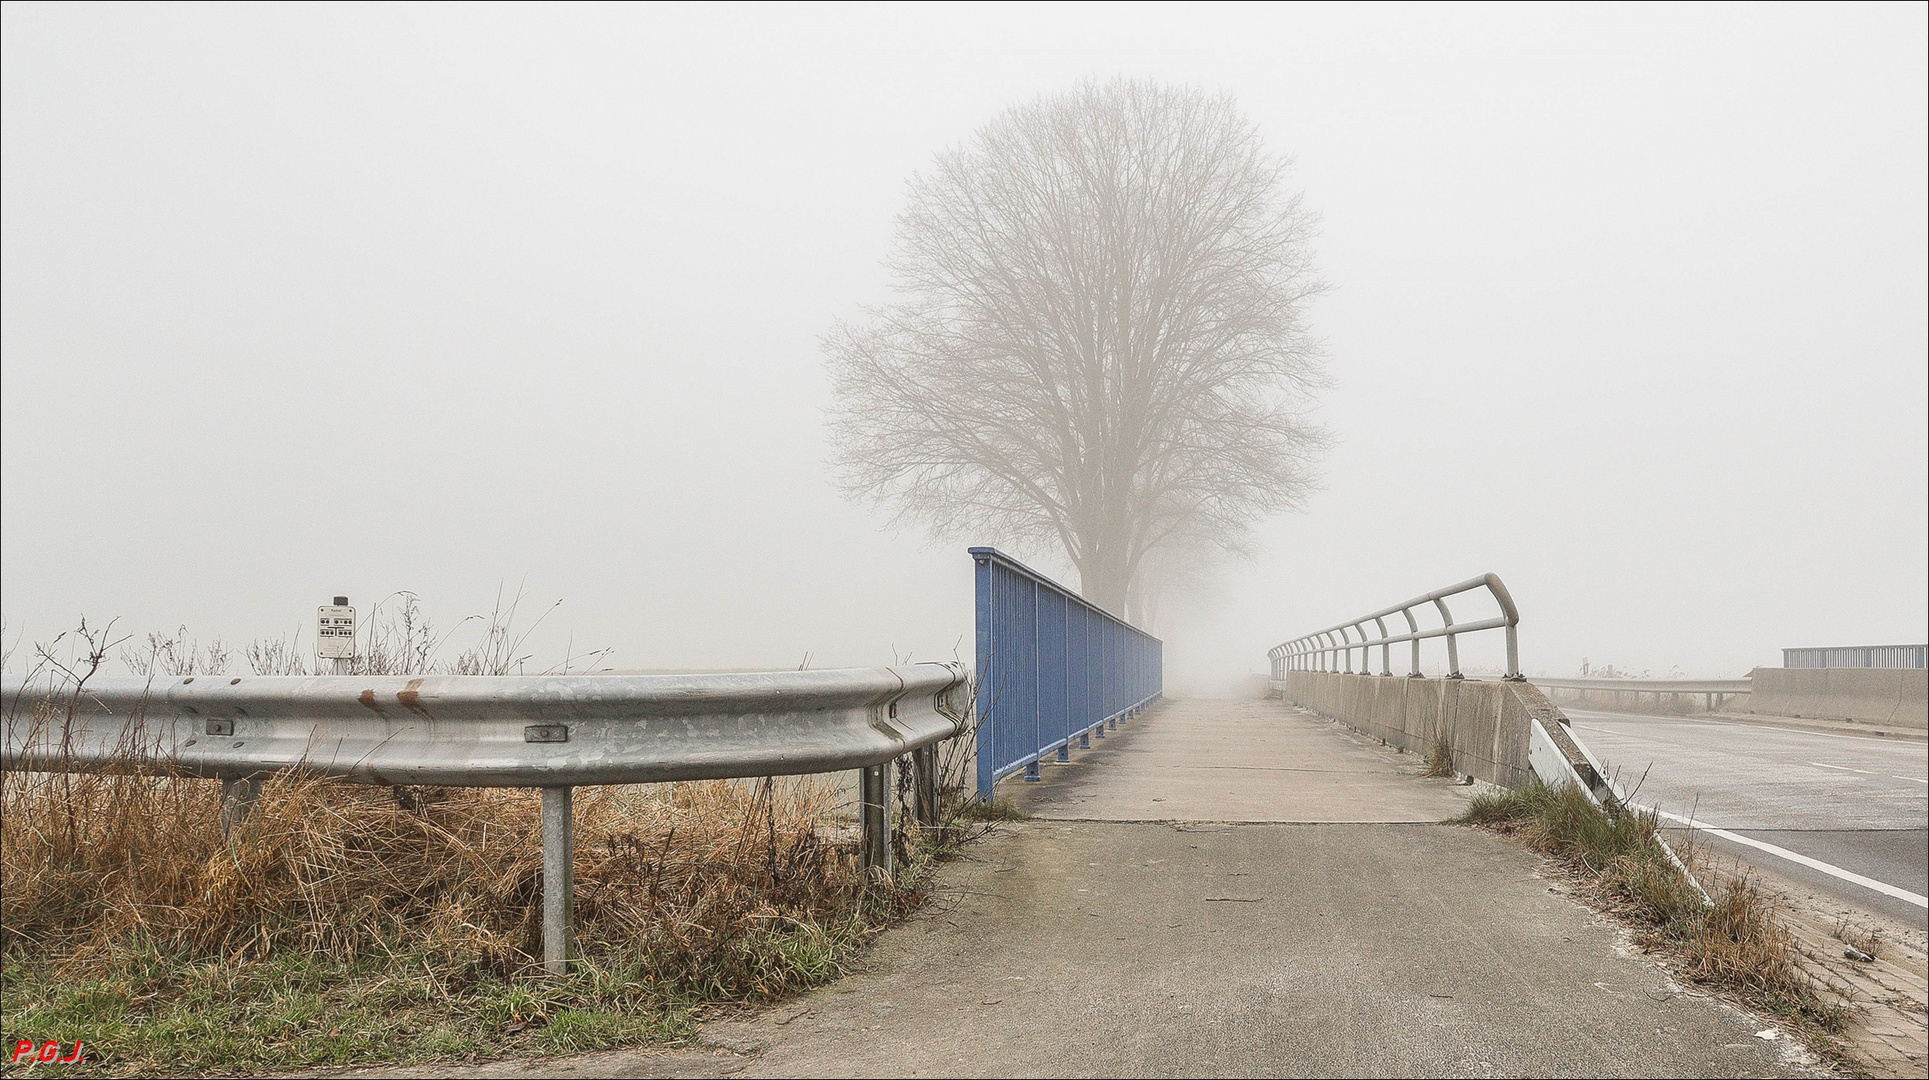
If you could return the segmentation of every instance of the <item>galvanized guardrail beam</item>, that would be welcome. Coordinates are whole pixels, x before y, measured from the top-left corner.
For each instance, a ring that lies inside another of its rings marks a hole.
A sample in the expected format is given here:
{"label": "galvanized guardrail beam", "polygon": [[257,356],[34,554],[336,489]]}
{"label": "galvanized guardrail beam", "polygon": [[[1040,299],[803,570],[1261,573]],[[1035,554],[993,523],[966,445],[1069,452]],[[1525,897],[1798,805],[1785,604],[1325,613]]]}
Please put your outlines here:
{"label": "galvanized guardrail beam", "polygon": [[151,773],[220,779],[224,784],[223,825],[240,820],[259,796],[262,777],[289,770],[375,784],[543,789],[544,965],[563,971],[573,935],[572,788],[577,785],[647,783],[861,770],[862,858],[867,871],[890,872],[889,802],[891,761],[913,754],[920,821],[935,824],[937,793],[935,744],[969,730],[968,673],[958,664],[915,664],[887,668],[704,675],[446,676],[240,676],[96,677],[77,689],[10,676],[0,680],[0,768],[34,771]]}
{"label": "galvanized guardrail beam", "polygon": [[1729,697],[1752,693],[1752,679],[1631,679],[1544,677],[1535,676],[1530,681],[1545,690],[1562,690],[1580,692],[1602,692],[1628,694],[1653,694],[1657,707],[1664,696],[1691,695],[1704,697],[1706,706],[1711,712]]}
{"label": "galvanized guardrail beam", "polygon": [[1532,676],[1529,681],[1543,688],[1701,694],[1734,694],[1751,692],[1752,680],[1748,678],[1732,679],[1626,679],[1552,677]]}

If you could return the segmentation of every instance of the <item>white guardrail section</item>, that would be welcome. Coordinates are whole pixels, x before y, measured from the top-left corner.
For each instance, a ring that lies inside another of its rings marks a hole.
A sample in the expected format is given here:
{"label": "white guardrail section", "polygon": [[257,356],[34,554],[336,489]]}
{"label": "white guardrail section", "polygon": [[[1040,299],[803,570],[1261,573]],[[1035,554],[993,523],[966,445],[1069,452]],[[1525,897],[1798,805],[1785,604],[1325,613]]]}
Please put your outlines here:
{"label": "white guardrail section", "polygon": [[265,777],[289,769],[371,784],[542,788],[544,964],[553,973],[567,968],[573,936],[573,786],[647,783],[859,770],[863,863],[889,873],[891,762],[912,755],[918,819],[934,824],[938,808],[936,744],[970,730],[968,676],[962,665],[926,663],[884,668],[700,675],[435,676],[191,676],[91,678],[79,690],[10,676],[0,680],[4,727],[0,768],[48,772],[133,772],[219,779],[224,783],[223,826],[245,817]]}

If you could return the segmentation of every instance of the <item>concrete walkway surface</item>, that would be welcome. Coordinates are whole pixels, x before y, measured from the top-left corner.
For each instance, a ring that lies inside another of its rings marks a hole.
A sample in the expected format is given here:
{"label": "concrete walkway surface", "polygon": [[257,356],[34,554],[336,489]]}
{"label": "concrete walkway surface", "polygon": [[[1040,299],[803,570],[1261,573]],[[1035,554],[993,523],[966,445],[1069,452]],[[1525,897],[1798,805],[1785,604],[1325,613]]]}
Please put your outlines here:
{"label": "concrete walkway surface", "polygon": [[1438,823],[1464,812],[1472,791],[1446,780],[1420,780],[1414,775],[1425,767],[1414,756],[1398,754],[1337,724],[1327,723],[1277,701],[1251,700],[1169,701],[1061,765],[1049,762],[1042,766],[1043,782],[1027,784],[1013,778],[1000,785],[1000,794],[1030,812],[1045,818],[1128,821],[1175,821]]}
{"label": "concrete walkway surface", "polygon": [[1487,832],[1433,823],[1464,806],[1466,790],[1416,776],[1421,763],[1276,702],[1172,702],[1137,719],[1078,764],[1047,769],[1049,780],[1019,792],[1042,816],[1006,825],[942,873],[943,894],[922,914],[881,936],[859,973],[772,1007],[704,1024],[705,1048],[670,1052],[611,1052],[460,1067],[366,1070],[354,1075],[483,1076],[1814,1076],[1806,1052],[1756,1017],[1679,987],[1607,920],[1571,900],[1539,858]]}

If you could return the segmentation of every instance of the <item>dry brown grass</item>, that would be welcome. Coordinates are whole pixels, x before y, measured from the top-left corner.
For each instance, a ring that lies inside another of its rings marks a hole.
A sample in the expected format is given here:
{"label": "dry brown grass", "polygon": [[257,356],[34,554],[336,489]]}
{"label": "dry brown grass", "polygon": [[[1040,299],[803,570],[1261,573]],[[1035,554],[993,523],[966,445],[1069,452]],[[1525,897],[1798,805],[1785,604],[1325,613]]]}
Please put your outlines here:
{"label": "dry brown grass", "polygon": [[840,795],[827,783],[775,780],[578,789],[575,807],[578,962],[568,979],[540,975],[540,796],[523,790],[374,788],[297,775],[268,780],[255,811],[226,838],[221,833],[219,784],[198,779],[0,773],[0,939],[8,1038],[89,1040],[92,1073],[138,1075],[563,1051],[691,1038],[691,1009],[709,1002],[768,1000],[839,975],[873,932],[921,901],[931,847],[919,836],[899,841],[912,860],[896,882],[863,887],[849,830],[832,825]]}
{"label": "dry brown grass", "polygon": [[1451,739],[1443,733],[1436,737],[1431,747],[1422,776],[1430,778],[1451,778],[1456,776],[1453,759],[1453,748]]}
{"label": "dry brown grass", "polygon": [[[541,857],[538,796],[522,790],[371,788],[290,775],[268,781],[256,810],[227,838],[220,831],[219,786],[211,780],[8,772],[0,778],[0,949],[28,948],[81,965],[137,934],[168,950],[238,962],[288,950],[348,958],[383,952],[408,938],[448,977],[519,970],[539,951]],[[859,883],[853,852],[818,836],[832,793],[807,781],[752,784],[721,782],[581,790],[576,801],[578,928],[588,950],[601,942],[646,945],[667,988],[688,994],[770,995],[790,988],[785,972],[756,963],[741,945],[761,934],[851,912]]]}
{"label": "dry brown grass", "polygon": [[[1732,994],[1747,1004],[1783,1018],[1805,1031],[1823,1052],[1840,1055],[1833,1037],[1842,1031],[1847,1012],[1835,994],[1803,969],[1795,937],[1785,924],[1779,904],[1748,875],[1714,875],[1702,868],[1703,879],[1712,879],[1711,905],[1685,874],[1667,858],[1653,813],[1607,812],[1571,784],[1551,790],[1536,781],[1527,788],[1476,797],[1462,820],[1514,835],[1575,871],[1602,906],[1635,925],[1642,946],[1668,955],[1687,981]],[[1680,853],[1690,866],[1697,862],[1692,847]]]}
{"label": "dry brown grass", "polygon": [[[88,1040],[90,1056],[76,1074],[149,1075],[485,1057],[530,1050],[557,1052],[692,1038],[694,1009],[707,1003],[765,1000],[838,976],[873,932],[923,900],[933,862],[989,827],[961,817],[954,803],[943,827],[897,834],[897,878],[868,883],[860,874],[846,793],[825,776],[576,789],[574,812],[578,962],[563,979],[540,973],[541,846],[539,793],[527,790],[360,786],[300,773],[269,778],[250,816],[224,834],[219,782],[184,777],[8,772],[0,773],[0,1004],[8,1038]],[[376,625],[367,648],[369,669],[499,671],[522,666],[522,642],[499,611],[480,645],[446,666],[432,661],[439,642],[405,595],[398,623]],[[67,676],[66,690],[41,705],[34,724],[44,734],[68,721],[74,683],[99,670],[118,640],[83,627],[65,655],[36,645],[43,665]],[[196,646],[181,633],[155,636],[122,660],[135,671],[192,673],[229,664],[232,649]],[[285,639],[246,650],[256,671],[292,674],[305,664]],[[961,750],[945,747],[947,771],[963,774]]]}

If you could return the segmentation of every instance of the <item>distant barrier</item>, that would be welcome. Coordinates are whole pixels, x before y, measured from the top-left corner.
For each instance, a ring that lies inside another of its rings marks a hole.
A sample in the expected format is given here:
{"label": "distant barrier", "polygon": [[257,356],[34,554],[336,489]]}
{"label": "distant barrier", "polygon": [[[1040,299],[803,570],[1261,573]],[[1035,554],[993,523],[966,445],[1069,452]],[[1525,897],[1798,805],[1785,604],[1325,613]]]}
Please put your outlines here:
{"label": "distant barrier", "polygon": [[1929,657],[1929,645],[1906,645],[1808,648],[1784,649],[1783,668],[1794,669],[1839,668],[1924,669]]}
{"label": "distant barrier", "polygon": [[1684,715],[1702,706],[1711,711],[1791,718],[1851,721],[1902,730],[1929,731],[1929,673],[1920,668],[1850,666],[1842,667],[1755,668],[1745,679],[1686,680],[1583,679],[1534,677],[1531,681],[1556,701],[1574,707],[1663,714]]}
{"label": "distant barrier", "polygon": [[1846,720],[1918,731],[1929,730],[1929,673],[1921,668],[1755,668],[1751,674],[1753,689],[1745,707],[1750,714],[1815,719]]}
{"label": "distant barrier", "polygon": [[991,547],[969,548],[976,565],[977,787],[989,799],[996,780],[1024,768],[1027,779],[1038,779],[1038,762],[1048,753],[1067,761],[1074,742],[1083,747],[1162,695],[1162,642]]}
{"label": "distant barrier", "polygon": [[1549,677],[1535,676],[1529,679],[1551,698],[1568,705],[1583,708],[1625,709],[1667,715],[1684,715],[1701,708],[1711,712],[1723,708],[1742,707],[1753,688],[1751,679],[1629,679]]}

